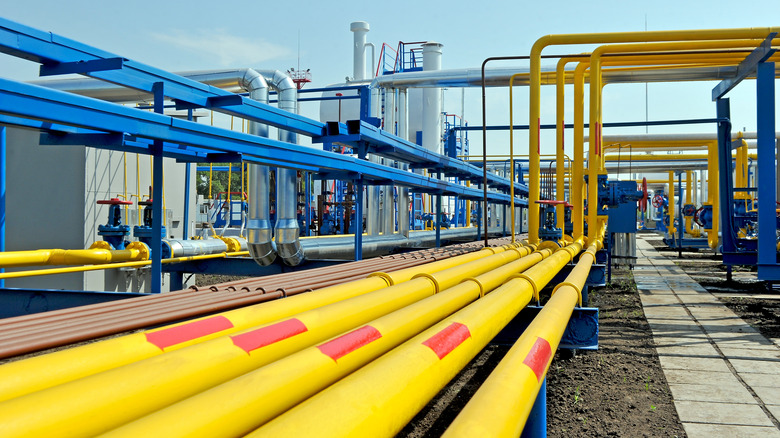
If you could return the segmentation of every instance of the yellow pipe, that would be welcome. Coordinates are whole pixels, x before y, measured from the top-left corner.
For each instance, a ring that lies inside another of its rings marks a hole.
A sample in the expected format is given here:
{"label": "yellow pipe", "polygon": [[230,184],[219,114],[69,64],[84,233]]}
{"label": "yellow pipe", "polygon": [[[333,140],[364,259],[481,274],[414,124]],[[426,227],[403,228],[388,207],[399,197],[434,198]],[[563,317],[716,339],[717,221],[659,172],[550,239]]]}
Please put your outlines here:
{"label": "yellow pipe", "polygon": [[[377,272],[367,278],[324,288],[308,293],[221,313],[219,317],[228,320],[230,327],[186,341],[159,348],[148,341],[148,335],[183,325],[191,324],[206,320],[213,321],[214,315],[141,333],[137,333],[10,363],[0,366],[0,401],[9,399],[71,381],[181,348],[199,342],[290,316],[294,314],[409,281],[415,275],[425,272],[432,273],[484,258],[504,249],[498,248],[486,248],[481,250],[422,265],[385,273]],[[133,262],[134,266],[146,262]]]}
{"label": "yellow pipe", "polygon": [[100,248],[77,250],[49,249],[25,251],[0,252],[0,267],[4,268],[46,265],[55,265],[59,266],[68,265],[101,264],[130,261],[146,260],[149,254],[147,250],[135,241],[124,250],[112,250]]}
{"label": "yellow pipe", "polygon": [[584,74],[588,64],[583,63],[579,63],[575,69],[573,98],[574,102],[573,117],[573,122],[574,130],[573,134],[574,150],[573,155],[575,159],[573,171],[572,204],[573,236],[584,236],[584,189],[585,191],[584,176]]}
{"label": "yellow pipe", "polygon": [[[241,331],[231,336],[223,336],[164,354],[0,403],[0,419],[4,436],[43,436],[75,434],[81,436],[90,436],[106,431],[274,361],[455,285],[463,279],[489,271],[519,257],[531,249],[525,248],[505,251],[433,274],[423,274],[405,283],[297,314],[291,318]],[[167,337],[157,338],[157,347],[161,349],[168,345]]]}
{"label": "yellow pipe", "polygon": [[335,382],[499,286],[511,276],[528,268],[552,253],[546,248],[454,286],[430,297],[372,321],[357,329],[344,333],[321,344],[296,353],[111,431],[105,437],[135,437],[153,429],[158,436],[179,437],[195,435],[208,436],[237,436],[245,434],[275,417]]}
{"label": "yellow pipe", "polygon": [[[510,164],[510,199],[511,221],[511,240],[514,244],[516,235],[515,224],[515,208],[514,185],[515,178],[514,175],[514,159],[513,136],[513,82],[518,75],[516,73],[510,77],[509,86],[509,138],[510,152],[509,156]],[[487,229],[487,224],[485,224],[485,228]]]}
{"label": "yellow pipe", "polygon": [[521,435],[536,398],[575,306],[581,303],[581,291],[595,258],[600,242],[596,242],[584,252],[576,266],[563,282],[556,287],[551,298],[471,399],[444,433],[443,437],[516,437]]}
{"label": "yellow pipe", "polygon": [[[772,32],[776,32],[777,28],[770,28],[758,29],[749,28],[745,29],[664,31],[601,33],[557,35],[547,35],[542,37],[535,42],[530,52],[529,91],[529,127],[529,163],[529,243],[538,243],[539,207],[536,202],[539,198],[539,172],[540,134],[539,129],[532,129],[541,125],[540,114],[540,89],[542,80],[541,69],[541,55],[544,48],[551,45],[590,44],[601,44],[608,43],[653,41],[712,40],[746,38],[764,38]],[[596,127],[591,123],[592,129]]]}
{"label": "yellow pipe", "polygon": [[[564,92],[565,72],[565,65],[573,59],[571,58],[561,58],[557,64],[556,69],[556,200],[565,200],[564,173],[564,140],[565,136],[564,125],[564,112],[565,96]],[[566,207],[562,204],[555,206],[556,212],[556,227],[565,231],[565,225],[564,216]],[[576,157],[581,160],[583,157]]]}
{"label": "yellow pipe", "polygon": [[[601,103],[602,91],[602,69],[601,65],[602,57],[606,53],[629,52],[649,52],[667,50],[713,49],[722,48],[753,46],[760,44],[760,40],[717,41],[677,42],[609,45],[599,46],[592,52],[590,64],[591,69],[589,142],[592,154],[601,167],[601,127],[602,107]],[[595,223],[598,216],[597,208],[588,208],[589,223]],[[596,169],[589,165],[589,181],[594,181],[597,176],[603,169]],[[598,185],[590,183],[589,188],[589,198],[596,200]],[[595,229],[589,227],[589,237],[592,241],[595,237]],[[673,223],[669,224],[673,228]]]}
{"label": "yellow pipe", "polygon": [[[58,268],[11,272],[0,273],[0,279],[17,278],[36,276],[64,274],[67,273],[92,271],[99,270],[146,266],[151,264],[151,260],[141,260],[137,261],[133,261],[113,263],[107,263],[98,265],[78,266],[74,267]],[[171,258],[162,260],[163,264],[216,258],[246,256],[250,254],[247,250],[238,252],[210,254],[193,256]]]}
{"label": "yellow pipe", "polygon": [[[707,154],[656,154],[651,155],[647,154],[642,154],[638,155],[634,154],[635,155],[621,155],[620,157],[617,155],[606,155],[606,161],[674,161],[697,160],[707,160],[710,156]],[[752,153],[749,154],[746,154],[748,158],[756,159],[758,154]],[[734,158],[738,157],[739,154],[735,153]]]}
{"label": "yellow pipe", "polygon": [[309,436],[328,437],[369,437],[394,435],[496,335],[534,296],[534,291],[544,286],[582,247],[578,242],[569,245],[570,250],[560,250],[508,281],[502,286],[373,362],[348,376],[253,432],[247,437]]}
{"label": "yellow pipe", "polygon": [[712,207],[712,228],[705,229],[708,233],[708,243],[711,249],[717,249],[719,242],[719,220],[720,210],[719,205],[720,201],[719,194],[719,168],[718,145],[716,141],[711,141],[708,145],[708,150],[710,157],[708,161],[708,192],[709,203]]}

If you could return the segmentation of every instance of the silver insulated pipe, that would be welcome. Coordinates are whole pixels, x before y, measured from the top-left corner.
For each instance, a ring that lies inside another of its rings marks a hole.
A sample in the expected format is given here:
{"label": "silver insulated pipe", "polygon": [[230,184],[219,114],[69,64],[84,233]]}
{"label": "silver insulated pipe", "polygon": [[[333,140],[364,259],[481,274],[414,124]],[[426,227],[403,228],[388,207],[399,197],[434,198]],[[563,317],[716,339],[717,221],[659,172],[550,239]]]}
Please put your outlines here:
{"label": "silver insulated pipe", "polygon": [[[278,168],[276,177],[277,183],[276,199],[277,205],[277,217],[274,231],[277,253],[288,266],[298,266],[304,259],[304,252],[299,239],[299,228],[297,218],[297,173],[296,169]],[[260,70],[268,85],[277,90],[278,94],[278,108],[289,112],[296,113],[297,101],[297,87],[289,76],[277,70]],[[297,143],[297,136],[294,132],[279,130],[279,140],[291,143]]]}

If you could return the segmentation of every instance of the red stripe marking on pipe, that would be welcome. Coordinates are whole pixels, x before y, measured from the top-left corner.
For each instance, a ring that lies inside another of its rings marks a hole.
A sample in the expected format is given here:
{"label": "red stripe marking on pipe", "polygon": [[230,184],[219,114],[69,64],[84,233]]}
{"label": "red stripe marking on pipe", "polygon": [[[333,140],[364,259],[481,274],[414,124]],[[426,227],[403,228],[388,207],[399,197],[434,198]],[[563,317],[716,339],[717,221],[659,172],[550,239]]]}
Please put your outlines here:
{"label": "red stripe marking on pipe", "polygon": [[381,333],[375,328],[371,326],[365,326],[360,328],[325,343],[317,347],[322,353],[330,357],[335,361],[344,356],[382,337]]}
{"label": "red stripe marking on pipe", "polygon": [[307,327],[300,320],[293,318],[268,326],[230,337],[235,345],[248,353],[255,350],[263,347],[286,339],[307,331]]}
{"label": "red stripe marking on pipe", "polygon": [[552,351],[549,342],[545,339],[537,336],[537,339],[523,362],[526,365],[533,371],[537,378],[537,381],[541,381],[544,375],[545,370],[549,362],[552,355]]}
{"label": "red stripe marking on pipe", "polygon": [[223,316],[219,315],[213,317],[184,324],[174,327],[163,329],[158,331],[145,333],[147,341],[164,350],[167,347],[219,332],[234,327],[230,320]]}
{"label": "red stripe marking on pipe", "polygon": [[470,332],[467,326],[460,323],[455,322],[450,325],[421,344],[428,346],[441,360],[466,340],[470,337]]}

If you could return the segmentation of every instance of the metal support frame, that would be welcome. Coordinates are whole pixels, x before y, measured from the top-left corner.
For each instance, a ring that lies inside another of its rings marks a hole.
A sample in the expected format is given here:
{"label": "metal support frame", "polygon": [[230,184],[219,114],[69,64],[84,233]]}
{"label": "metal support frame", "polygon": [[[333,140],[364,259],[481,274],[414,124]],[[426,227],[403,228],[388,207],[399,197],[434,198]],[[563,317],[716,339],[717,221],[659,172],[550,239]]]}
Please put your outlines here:
{"label": "metal support frame", "polygon": [[[153,183],[152,228],[151,253],[152,262],[151,266],[150,291],[153,293],[162,293],[162,235],[161,237],[163,218],[162,200],[163,184],[163,144],[162,140],[154,140],[152,148],[153,162]],[[154,96],[154,112],[160,114],[164,112],[163,104],[164,102],[164,83],[159,82],[154,84],[153,88]]]}
{"label": "metal support frame", "polygon": [[682,258],[682,244],[683,236],[685,232],[685,224],[683,215],[682,211],[683,199],[682,172],[678,172],[678,191],[679,195],[677,197],[679,214],[674,215],[677,219],[678,223],[675,227],[677,232],[678,240],[678,258]]}
{"label": "metal support frame", "polygon": [[762,280],[775,281],[780,280],[780,266],[777,262],[776,235],[777,224],[776,213],[776,176],[775,159],[776,155],[775,112],[775,63],[761,62],[757,68],[757,118],[758,150],[758,221],[759,225],[758,246],[758,278]]}

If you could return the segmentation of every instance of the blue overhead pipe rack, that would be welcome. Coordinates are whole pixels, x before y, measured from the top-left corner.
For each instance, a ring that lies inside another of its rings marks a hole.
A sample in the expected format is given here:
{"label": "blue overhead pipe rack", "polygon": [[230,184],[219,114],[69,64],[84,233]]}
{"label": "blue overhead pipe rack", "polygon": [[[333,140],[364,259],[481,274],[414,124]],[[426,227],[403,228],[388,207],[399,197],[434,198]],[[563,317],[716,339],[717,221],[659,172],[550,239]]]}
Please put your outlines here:
{"label": "blue overhead pipe rack", "polygon": [[[358,132],[350,132],[344,124],[336,123],[326,124],[112,54],[51,33],[47,33],[0,18],[0,52],[41,63],[40,76],[77,73],[154,94],[154,113],[33,85],[0,79],[0,123],[15,126],[42,130],[41,143],[53,145],[79,145],[152,155],[155,169],[153,183],[156,193],[162,189],[161,158],[168,157],[184,162],[237,162],[243,160],[259,164],[291,168],[323,174],[328,178],[356,180],[357,186],[357,217],[361,217],[361,190],[364,184],[392,184],[409,187],[413,190],[478,200],[482,198],[481,191],[370,162],[364,159],[368,151],[397,157],[446,174],[472,176],[480,173],[476,167],[415,148],[413,144],[380,131],[366,122],[359,122]],[[206,108],[312,137],[314,142],[333,137],[348,136],[344,139],[357,147],[357,158],[181,120],[162,114],[164,98],[172,99],[178,109]],[[156,237],[152,242],[153,265],[152,292],[161,291],[160,261],[161,241]],[[159,236],[162,224],[161,203],[156,203],[152,235]],[[359,89],[362,114],[367,116],[370,96],[366,89]],[[509,196],[503,193],[490,192],[489,202],[509,204]],[[489,183],[501,190],[509,188],[509,181],[495,176]],[[360,259],[362,233],[356,233],[356,256]],[[527,187],[519,185],[520,193],[527,193]]]}

